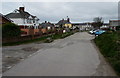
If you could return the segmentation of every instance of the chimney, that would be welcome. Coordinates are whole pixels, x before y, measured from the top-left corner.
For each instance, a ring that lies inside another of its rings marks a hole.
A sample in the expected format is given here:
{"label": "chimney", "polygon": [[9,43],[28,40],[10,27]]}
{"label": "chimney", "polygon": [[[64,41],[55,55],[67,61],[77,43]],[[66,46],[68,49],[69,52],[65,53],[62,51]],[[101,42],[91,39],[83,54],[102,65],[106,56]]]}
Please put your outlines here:
{"label": "chimney", "polygon": [[70,18],[67,18],[67,21],[70,22]]}
{"label": "chimney", "polygon": [[25,8],[23,7],[19,7],[20,12],[21,11],[24,11]]}
{"label": "chimney", "polygon": [[70,22],[70,19],[67,15],[67,21]]}
{"label": "chimney", "polygon": [[47,21],[44,22],[47,23]]}

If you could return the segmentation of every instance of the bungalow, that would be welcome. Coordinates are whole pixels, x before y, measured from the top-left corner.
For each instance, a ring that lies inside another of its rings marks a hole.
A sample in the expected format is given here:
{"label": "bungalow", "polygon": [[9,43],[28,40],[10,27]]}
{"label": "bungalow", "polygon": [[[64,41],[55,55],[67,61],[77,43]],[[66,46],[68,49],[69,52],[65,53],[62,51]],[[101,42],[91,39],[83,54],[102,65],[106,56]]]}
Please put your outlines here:
{"label": "bungalow", "polygon": [[72,24],[74,28],[77,27],[81,30],[90,30],[94,28],[92,26],[91,23],[72,23]]}
{"label": "bungalow", "polygon": [[103,25],[99,28],[102,29],[109,29],[109,23],[103,23]]}
{"label": "bungalow", "polygon": [[54,24],[53,24],[49,22],[46,21],[40,24],[40,26],[41,30],[43,34],[54,31],[55,27]]}
{"label": "bungalow", "polygon": [[[38,30],[39,25],[39,21],[38,23],[39,19],[35,16],[34,16],[29,13],[25,11],[25,7],[19,7],[19,9],[15,9],[12,13],[10,13],[5,16],[9,18],[14,21],[12,22],[16,24],[19,26],[20,26],[21,30],[25,32],[24,34],[28,35],[32,35],[29,33],[33,30],[30,29],[34,29],[33,34],[38,33],[39,29]],[[35,31],[35,32],[34,33],[34,31]]]}

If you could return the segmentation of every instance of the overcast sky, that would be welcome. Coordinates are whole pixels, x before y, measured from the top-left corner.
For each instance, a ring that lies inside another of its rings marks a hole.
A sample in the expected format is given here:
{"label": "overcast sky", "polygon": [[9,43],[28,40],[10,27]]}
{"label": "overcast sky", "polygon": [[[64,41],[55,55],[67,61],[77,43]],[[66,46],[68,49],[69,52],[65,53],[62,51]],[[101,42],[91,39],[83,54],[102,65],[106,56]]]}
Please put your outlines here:
{"label": "overcast sky", "polygon": [[103,17],[103,19],[106,23],[107,22],[111,19],[117,19],[118,17],[118,3],[116,2],[3,2],[2,5],[2,12],[0,13],[4,14],[4,15],[14,11],[16,8],[17,10],[19,6],[25,6],[25,11],[26,11],[33,15],[37,16],[40,20],[40,22],[48,21],[56,23],[57,22],[63,18],[67,19],[67,15],[70,18],[71,22],[90,22],[92,21],[94,17]]}

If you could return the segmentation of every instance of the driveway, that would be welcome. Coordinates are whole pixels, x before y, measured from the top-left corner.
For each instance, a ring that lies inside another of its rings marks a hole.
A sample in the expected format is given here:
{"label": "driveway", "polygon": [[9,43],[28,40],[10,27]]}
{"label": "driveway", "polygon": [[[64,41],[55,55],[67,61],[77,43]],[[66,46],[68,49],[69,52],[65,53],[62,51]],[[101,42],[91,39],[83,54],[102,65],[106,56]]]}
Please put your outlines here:
{"label": "driveway", "polygon": [[114,76],[116,75],[114,71],[111,67],[105,60],[96,47],[92,41],[91,40],[95,37],[85,32],[81,32],[77,33],[64,39],[55,40],[54,42],[50,43],[45,43],[41,45],[47,46],[41,49],[40,49],[30,57],[23,61],[19,63],[9,70],[3,73],[3,76]]}

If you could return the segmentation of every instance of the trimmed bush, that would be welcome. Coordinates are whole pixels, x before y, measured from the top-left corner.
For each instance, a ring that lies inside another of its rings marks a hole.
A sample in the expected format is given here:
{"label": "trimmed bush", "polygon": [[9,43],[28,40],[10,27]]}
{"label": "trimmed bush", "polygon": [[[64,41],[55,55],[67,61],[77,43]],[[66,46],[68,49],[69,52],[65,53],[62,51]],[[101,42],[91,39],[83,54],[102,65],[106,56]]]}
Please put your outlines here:
{"label": "trimmed bush", "polygon": [[6,23],[8,24],[3,24],[2,29],[2,37],[4,38],[17,37],[21,35],[21,31],[19,27],[20,26],[15,25],[17,24],[10,23]]}

